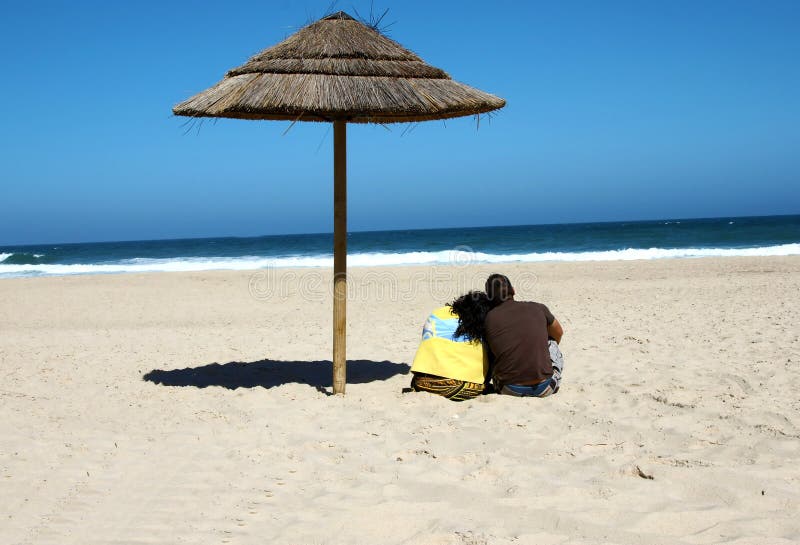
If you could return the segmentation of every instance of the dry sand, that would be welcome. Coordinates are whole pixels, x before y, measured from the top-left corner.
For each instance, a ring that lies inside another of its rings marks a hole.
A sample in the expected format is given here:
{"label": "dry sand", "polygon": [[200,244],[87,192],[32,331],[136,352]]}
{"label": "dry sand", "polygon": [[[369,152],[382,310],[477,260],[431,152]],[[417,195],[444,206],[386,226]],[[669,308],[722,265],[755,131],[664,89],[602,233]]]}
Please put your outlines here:
{"label": "dry sand", "polygon": [[[350,383],[345,397],[328,395],[331,325],[330,274],[323,271],[169,273],[0,280],[0,537],[2,544],[185,543],[639,544],[800,543],[800,257],[711,259],[352,270],[348,345]],[[425,317],[432,308],[470,287],[479,287],[489,270],[505,272],[517,283],[519,296],[548,304],[564,326],[565,379],[560,394],[543,400],[489,396],[459,404],[422,393],[401,394]]]}

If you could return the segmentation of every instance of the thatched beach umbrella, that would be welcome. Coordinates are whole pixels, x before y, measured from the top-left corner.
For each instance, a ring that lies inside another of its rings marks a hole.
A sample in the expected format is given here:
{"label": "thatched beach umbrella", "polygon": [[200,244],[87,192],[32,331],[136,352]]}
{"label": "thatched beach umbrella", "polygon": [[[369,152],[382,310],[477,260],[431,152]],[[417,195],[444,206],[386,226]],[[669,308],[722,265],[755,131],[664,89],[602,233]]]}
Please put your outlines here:
{"label": "thatched beach umbrella", "polygon": [[346,213],[346,123],[385,123],[425,121],[486,113],[505,106],[504,100],[452,80],[445,72],[427,64],[416,55],[371,27],[360,22],[343,12],[338,12],[303,28],[282,42],[257,54],[245,64],[228,72],[219,83],[172,108],[176,115],[195,117],[221,117],[245,119],[332,122],[334,127],[334,299],[333,322],[333,393],[345,393]]}

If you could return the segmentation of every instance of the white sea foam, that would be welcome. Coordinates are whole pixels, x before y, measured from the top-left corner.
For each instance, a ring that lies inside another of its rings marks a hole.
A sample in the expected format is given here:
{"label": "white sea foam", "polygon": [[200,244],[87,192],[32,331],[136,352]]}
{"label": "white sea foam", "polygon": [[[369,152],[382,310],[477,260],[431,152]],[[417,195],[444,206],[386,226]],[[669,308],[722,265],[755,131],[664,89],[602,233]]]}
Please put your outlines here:
{"label": "white sea foam", "polygon": [[0,262],[1,264],[4,260],[13,255],[12,253],[0,253]]}
{"label": "white sea foam", "polygon": [[[748,248],[688,248],[668,249],[660,248],[578,252],[547,252],[516,254],[493,254],[452,250],[433,252],[384,253],[368,253],[348,255],[348,266],[354,267],[369,266],[380,266],[454,264],[532,262],[561,261],[615,261],[738,256],[775,256],[800,255],[800,243]],[[203,258],[135,259],[112,263],[84,264],[0,264],[0,277],[18,276],[154,272],[185,272],[211,270],[251,270],[271,268],[308,268],[333,267],[332,255],[314,255],[271,258],[252,256],[232,258],[215,257]],[[0,262],[12,254],[0,254]]]}

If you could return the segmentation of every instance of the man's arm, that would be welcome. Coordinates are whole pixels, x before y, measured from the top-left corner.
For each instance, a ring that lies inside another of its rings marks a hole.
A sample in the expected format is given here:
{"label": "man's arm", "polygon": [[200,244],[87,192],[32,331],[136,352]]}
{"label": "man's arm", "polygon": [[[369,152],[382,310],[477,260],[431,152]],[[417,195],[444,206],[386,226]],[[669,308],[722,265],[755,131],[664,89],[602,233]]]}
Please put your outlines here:
{"label": "man's arm", "polygon": [[552,323],[547,326],[547,331],[549,336],[555,340],[557,344],[560,344],[561,339],[563,335],[563,329],[561,325],[557,319],[554,319]]}

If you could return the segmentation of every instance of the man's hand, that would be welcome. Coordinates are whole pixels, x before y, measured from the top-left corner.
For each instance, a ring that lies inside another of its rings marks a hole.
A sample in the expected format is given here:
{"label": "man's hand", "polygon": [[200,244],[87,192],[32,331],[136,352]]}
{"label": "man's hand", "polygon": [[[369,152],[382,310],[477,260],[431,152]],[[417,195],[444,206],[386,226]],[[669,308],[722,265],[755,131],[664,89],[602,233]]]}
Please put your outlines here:
{"label": "man's hand", "polygon": [[547,328],[548,335],[555,340],[557,344],[560,344],[561,339],[563,335],[563,329],[561,325],[557,319],[555,319]]}

